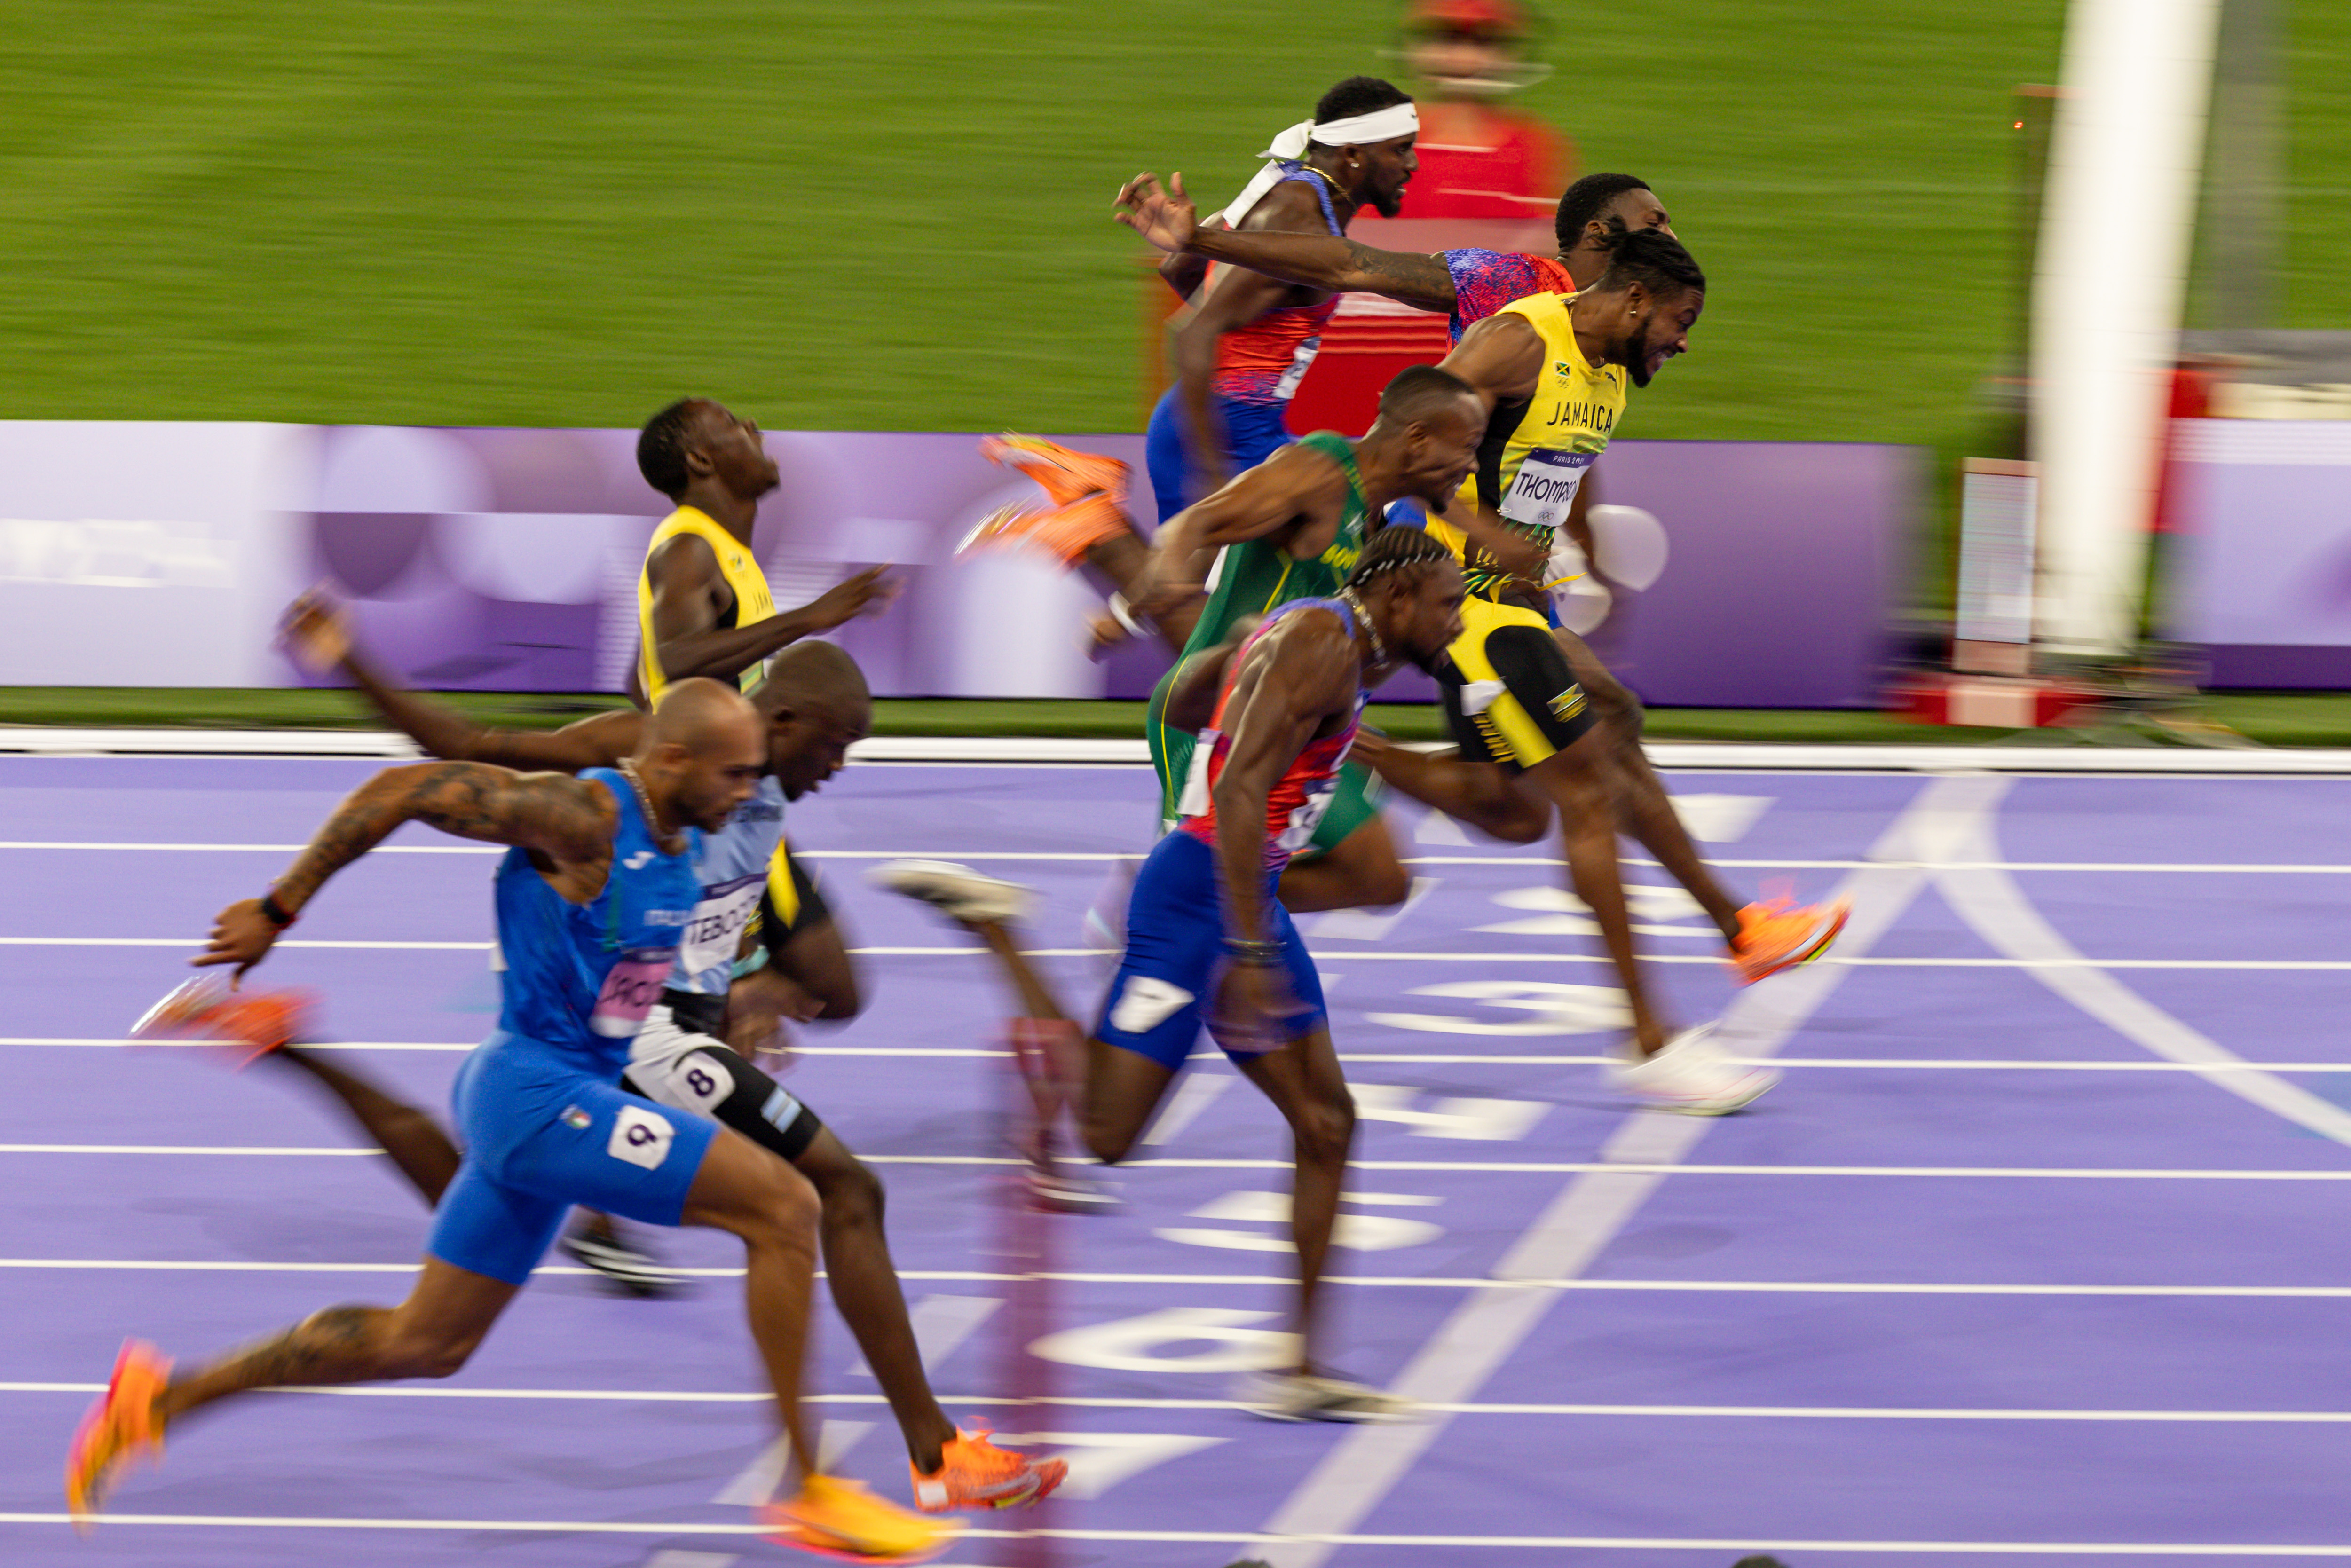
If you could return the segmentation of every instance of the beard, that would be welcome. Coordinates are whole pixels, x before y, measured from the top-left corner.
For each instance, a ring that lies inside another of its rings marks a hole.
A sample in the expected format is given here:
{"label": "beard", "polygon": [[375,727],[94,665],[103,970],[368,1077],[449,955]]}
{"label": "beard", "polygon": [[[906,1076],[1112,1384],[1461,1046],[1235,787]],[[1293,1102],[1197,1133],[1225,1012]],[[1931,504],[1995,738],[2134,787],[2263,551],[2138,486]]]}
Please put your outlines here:
{"label": "beard", "polygon": [[1652,352],[1647,337],[1647,329],[1646,326],[1632,337],[1625,364],[1628,378],[1635,388],[1646,388],[1654,378],[1649,365]]}
{"label": "beard", "polygon": [[1395,218],[1400,212],[1405,186],[1401,183],[1392,189],[1373,191],[1367,197],[1368,204],[1384,218]]}

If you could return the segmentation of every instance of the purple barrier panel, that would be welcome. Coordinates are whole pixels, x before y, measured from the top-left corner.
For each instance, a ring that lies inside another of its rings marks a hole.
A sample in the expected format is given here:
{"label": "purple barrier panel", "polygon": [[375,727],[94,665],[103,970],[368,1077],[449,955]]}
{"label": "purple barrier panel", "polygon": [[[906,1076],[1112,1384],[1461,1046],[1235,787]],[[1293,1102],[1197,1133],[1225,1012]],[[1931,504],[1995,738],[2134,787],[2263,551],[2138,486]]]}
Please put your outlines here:
{"label": "purple barrier panel", "polygon": [[1613,444],[1594,470],[1600,501],[1645,508],[1661,519],[1670,541],[1670,559],[1659,581],[1615,611],[1598,641],[1619,675],[1646,702],[1663,706],[1846,708],[1875,707],[1892,649],[1888,620],[1901,592],[1908,532],[1920,493],[1923,455],[1917,448],[1873,444],[1626,441]]}
{"label": "purple barrier panel", "polygon": [[2172,473],[2182,532],[2162,538],[2169,635],[2202,646],[2210,664],[2209,685],[2333,689],[2351,685],[2351,422],[2183,421]]}
{"label": "purple barrier panel", "polygon": [[[619,690],[637,653],[636,578],[645,541],[666,506],[635,474],[632,432],[345,428],[323,429],[304,546],[311,571],[351,595],[366,644],[413,681],[451,689]],[[1624,442],[1600,469],[1604,498],[1653,511],[1668,530],[1672,558],[1662,580],[1625,606],[1599,641],[1646,701],[1684,706],[1868,706],[1874,699],[1918,459],[1912,449],[1869,445]],[[1144,696],[1168,664],[1165,649],[1140,640],[1095,663],[1081,648],[1084,617],[1100,603],[1093,588],[1030,553],[1005,550],[956,560],[956,547],[992,510],[1038,495],[1031,482],[986,462],[967,434],[768,432],[783,483],[761,506],[754,542],[780,606],[801,604],[865,565],[894,563],[904,585],[894,607],[838,632],[880,695],[1006,697]],[[1068,441],[1141,465],[1140,436],[1069,436]],[[1432,683],[1410,671],[1383,689],[1387,700],[1431,700]],[[1155,525],[1145,485],[1128,498],[1145,531]]]}

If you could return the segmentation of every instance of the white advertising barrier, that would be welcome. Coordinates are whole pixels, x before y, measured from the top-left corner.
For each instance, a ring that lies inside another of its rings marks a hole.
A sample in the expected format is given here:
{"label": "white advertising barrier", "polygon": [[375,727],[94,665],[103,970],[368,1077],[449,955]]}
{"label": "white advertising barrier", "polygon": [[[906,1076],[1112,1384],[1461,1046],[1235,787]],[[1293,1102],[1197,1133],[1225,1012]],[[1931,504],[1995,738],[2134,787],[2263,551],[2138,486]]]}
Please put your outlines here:
{"label": "white advertising barrier", "polygon": [[282,684],[284,665],[270,648],[277,614],[302,582],[299,517],[313,488],[318,433],[312,427],[250,423],[0,422],[0,685],[255,686]]}

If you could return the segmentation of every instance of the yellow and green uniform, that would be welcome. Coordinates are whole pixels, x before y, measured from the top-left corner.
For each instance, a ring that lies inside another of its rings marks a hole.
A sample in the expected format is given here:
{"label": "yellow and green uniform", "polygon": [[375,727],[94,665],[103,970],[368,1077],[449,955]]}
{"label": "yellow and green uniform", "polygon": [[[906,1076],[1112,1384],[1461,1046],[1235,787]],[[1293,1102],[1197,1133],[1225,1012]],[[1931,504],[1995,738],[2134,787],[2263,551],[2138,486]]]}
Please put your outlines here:
{"label": "yellow and green uniform", "polygon": [[[1176,675],[1191,656],[1223,643],[1242,615],[1259,615],[1290,601],[1333,596],[1355,566],[1363,549],[1368,522],[1352,441],[1335,433],[1321,432],[1300,438],[1297,444],[1322,454],[1343,468],[1348,486],[1335,537],[1318,557],[1301,560],[1270,538],[1253,539],[1225,546],[1218,556],[1215,584],[1180,657],[1155,690],[1146,715],[1151,754],[1163,790],[1162,824],[1172,828],[1196,742],[1193,733],[1167,725],[1164,709]],[[1330,805],[1301,858],[1332,849],[1377,811],[1374,776],[1357,763],[1343,766]]]}
{"label": "yellow and green uniform", "polygon": [[[689,534],[709,546],[731,595],[732,604],[718,617],[717,629],[733,629],[768,619],[776,612],[771,592],[762,570],[750,548],[706,514],[692,507],[681,507],[660,523],[649,540],[638,586],[641,644],[639,672],[645,704],[650,709],[669,683],[658,662],[653,618],[654,593],[648,567],[653,554],[674,538]],[[812,880],[791,855],[780,830],[768,869],[766,908],[772,908],[779,921],[779,936],[830,915]],[[764,664],[756,662],[738,674],[738,685],[747,693],[764,677]],[[756,913],[744,932],[744,951],[753,951],[753,939],[761,935],[766,915]],[[780,812],[782,797],[777,790],[774,809]]]}
{"label": "yellow and green uniform", "polygon": [[[1461,488],[1460,500],[1498,513],[1507,529],[1542,547],[1547,556],[1589,465],[1605,447],[1625,405],[1626,375],[1622,366],[1593,366],[1577,344],[1569,309],[1577,295],[1552,293],[1520,298],[1494,314],[1523,317],[1540,333],[1546,350],[1543,370],[1531,397],[1499,403],[1491,414],[1473,473]],[[1509,577],[1458,528],[1431,517],[1427,530],[1448,545],[1463,566],[1466,585],[1472,594],[1493,598]]]}
{"label": "yellow and green uniform", "polygon": [[[732,604],[718,619],[717,629],[734,629],[771,617],[776,611],[765,575],[750,549],[709,516],[692,507],[680,507],[659,525],[647,544],[646,567],[641,567],[638,592],[641,642],[639,674],[647,707],[655,703],[668,680],[659,665],[653,620],[654,591],[647,568],[653,554],[674,538],[689,535],[702,538],[710,549],[732,596]],[[757,663],[741,672],[737,683],[747,693],[757,685],[764,672]]]}

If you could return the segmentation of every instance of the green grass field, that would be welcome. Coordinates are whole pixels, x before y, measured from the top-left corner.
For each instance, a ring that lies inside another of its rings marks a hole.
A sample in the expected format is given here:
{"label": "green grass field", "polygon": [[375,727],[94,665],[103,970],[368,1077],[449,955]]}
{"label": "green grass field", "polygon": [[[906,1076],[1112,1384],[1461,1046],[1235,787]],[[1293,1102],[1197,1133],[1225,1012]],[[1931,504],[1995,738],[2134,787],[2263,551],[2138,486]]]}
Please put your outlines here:
{"label": "green grass field", "polygon": [[[1256,149],[1343,74],[1390,71],[1395,0],[1329,0],[1309,8],[1172,0],[899,0],[895,5],[490,5],[479,0],[16,1],[0,68],[1,417],[622,426],[689,390],[723,397],[776,428],[1127,430],[1139,427],[1136,246],[1106,215],[1116,183],[1139,169],[1184,169],[1205,197],[1238,185]],[[1656,185],[1714,282],[1693,351],[1641,396],[1627,429],[1635,437],[1896,441],[1932,447],[1943,480],[1924,516],[1946,515],[1955,459],[1999,438],[1979,389],[2016,345],[2012,89],[2058,75],[2063,0],[1936,9],[1886,0],[1646,0],[1577,13],[1552,1],[1554,76],[1523,99],[1579,140],[1585,168],[1631,169]],[[2351,326],[2351,6],[2292,7],[2287,326]],[[1939,600],[1943,553],[1933,537],[1919,552],[1921,604]]]}
{"label": "green grass field", "polygon": [[[1327,0],[1309,9],[1222,3],[900,0],[894,5],[492,5],[475,0],[16,0],[0,82],[12,111],[0,125],[0,379],[9,416],[622,425],[690,388],[737,402],[774,427],[1116,430],[1136,425],[1134,248],[1105,216],[1117,181],[1141,168],[1185,168],[1206,193],[1238,183],[1257,147],[1343,74],[1386,70],[1394,0]],[[1880,0],[1642,0],[1584,16],[1552,4],[1555,76],[1525,99],[1579,139],[1587,167],[1628,168],[1654,181],[1716,282],[1695,351],[1640,400],[1636,436],[1915,441],[1956,453],[1973,437],[1973,389],[2007,347],[2012,303],[2011,89],[2057,74],[2061,0],[1944,9]],[[2351,7],[2294,6],[2292,325],[2351,323],[2351,213],[2340,172],[2351,149]]]}

